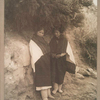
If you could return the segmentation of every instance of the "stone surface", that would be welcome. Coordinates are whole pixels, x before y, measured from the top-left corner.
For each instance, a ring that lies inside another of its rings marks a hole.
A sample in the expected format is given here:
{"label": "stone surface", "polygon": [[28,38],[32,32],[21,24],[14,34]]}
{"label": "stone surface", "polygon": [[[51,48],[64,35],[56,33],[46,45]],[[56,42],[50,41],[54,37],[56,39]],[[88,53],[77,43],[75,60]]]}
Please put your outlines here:
{"label": "stone surface", "polygon": [[[4,60],[5,70],[4,68],[5,74],[5,100],[24,100],[29,97],[25,97],[30,94],[31,94],[31,97],[33,97],[33,91],[35,90],[33,83],[34,85],[33,77],[33,73],[32,69],[30,65],[30,56],[29,51],[28,42],[25,41],[21,36],[17,35],[14,36],[10,34],[11,35],[8,35],[5,39],[5,47]],[[31,91],[30,92],[30,93],[27,92]]]}
{"label": "stone surface", "polygon": [[91,68],[87,68],[87,70],[91,75],[91,77],[96,78],[97,78],[97,72],[95,71]]}
{"label": "stone surface", "polygon": [[85,78],[82,74],[76,73],[76,77],[80,79],[84,79]]}
{"label": "stone surface", "polygon": [[83,68],[78,68],[80,69],[76,72],[79,73],[85,76],[90,76],[90,74],[87,70]]}

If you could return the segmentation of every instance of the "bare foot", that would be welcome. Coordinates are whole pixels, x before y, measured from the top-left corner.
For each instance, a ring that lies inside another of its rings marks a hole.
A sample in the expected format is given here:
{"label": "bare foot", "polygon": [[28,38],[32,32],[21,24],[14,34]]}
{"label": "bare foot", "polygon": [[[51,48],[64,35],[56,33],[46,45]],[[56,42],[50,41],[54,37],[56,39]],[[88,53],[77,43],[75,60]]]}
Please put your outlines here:
{"label": "bare foot", "polygon": [[61,90],[57,91],[60,93],[63,93],[63,91]]}
{"label": "bare foot", "polygon": [[49,95],[49,98],[53,99],[55,98],[51,95]]}
{"label": "bare foot", "polygon": [[48,100],[48,98],[44,98],[43,100]]}
{"label": "bare foot", "polygon": [[55,94],[56,94],[57,90],[53,90],[52,93]]}

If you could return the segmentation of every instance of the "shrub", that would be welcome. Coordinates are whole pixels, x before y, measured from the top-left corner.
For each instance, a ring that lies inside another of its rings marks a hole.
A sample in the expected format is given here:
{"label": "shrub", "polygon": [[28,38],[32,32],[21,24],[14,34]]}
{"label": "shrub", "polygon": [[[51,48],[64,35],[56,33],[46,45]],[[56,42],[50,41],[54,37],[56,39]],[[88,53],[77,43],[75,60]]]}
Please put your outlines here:
{"label": "shrub", "polygon": [[97,68],[97,39],[96,32],[97,32],[95,28],[95,30],[90,32],[90,33],[84,29],[82,29],[78,32],[80,33],[75,33],[76,40],[75,38],[75,40],[77,44],[79,44],[80,49],[81,47],[81,54],[87,64],[90,64],[88,65],[94,68]]}
{"label": "shrub", "polygon": [[[46,32],[46,33],[50,33],[52,29],[52,28],[56,27],[58,28],[63,26],[63,29],[65,29],[71,22],[75,24],[71,24],[77,26],[78,22],[77,21],[76,22],[77,18],[75,16],[76,13],[80,13],[79,9],[80,7],[79,0],[5,0],[5,24],[9,26],[12,26],[12,30],[13,29],[17,31],[30,30],[35,30],[39,27],[43,26],[45,28]],[[74,18],[74,21],[73,19]],[[76,18],[76,20],[75,19]]]}
{"label": "shrub", "polygon": [[80,0],[80,2],[82,5],[87,7],[92,5],[93,4],[93,0]]}

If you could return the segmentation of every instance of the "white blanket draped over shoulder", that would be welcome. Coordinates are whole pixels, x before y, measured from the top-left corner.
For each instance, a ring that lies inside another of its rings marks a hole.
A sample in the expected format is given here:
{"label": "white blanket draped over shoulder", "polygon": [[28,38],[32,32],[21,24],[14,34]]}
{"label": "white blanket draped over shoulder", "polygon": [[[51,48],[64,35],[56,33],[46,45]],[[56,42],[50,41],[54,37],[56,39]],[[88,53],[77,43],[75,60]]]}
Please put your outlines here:
{"label": "white blanket draped over shoulder", "polygon": [[[31,63],[34,73],[35,71],[35,63],[39,60],[37,59],[41,59],[40,58],[43,54],[43,53],[39,46],[32,40],[30,40],[29,46],[31,58]],[[38,91],[50,88],[53,86],[42,86],[40,87],[36,87],[37,92]]]}
{"label": "white blanket draped over shoulder", "polygon": [[[31,58],[31,63],[34,73],[35,71],[35,64],[38,59],[43,55],[43,53],[39,46],[32,40],[30,40],[29,45],[30,52]],[[66,52],[70,55],[70,59],[75,63],[74,55],[73,54],[72,49],[69,42],[68,43],[68,47],[67,45]]]}
{"label": "white blanket draped over shoulder", "polygon": [[75,60],[72,50],[71,46],[68,40],[68,44],[66,50],[66,51],[69,55],[71,62],[72,60],[75,65]]}
{"label": "white blanket draped over shoulder", "polygon": [[43,55],[43,53],[39,46],[32,40],[30,40],[29,46],[31,58],[31,63],[34,73],[35,71],[35,64],[38,59]]}

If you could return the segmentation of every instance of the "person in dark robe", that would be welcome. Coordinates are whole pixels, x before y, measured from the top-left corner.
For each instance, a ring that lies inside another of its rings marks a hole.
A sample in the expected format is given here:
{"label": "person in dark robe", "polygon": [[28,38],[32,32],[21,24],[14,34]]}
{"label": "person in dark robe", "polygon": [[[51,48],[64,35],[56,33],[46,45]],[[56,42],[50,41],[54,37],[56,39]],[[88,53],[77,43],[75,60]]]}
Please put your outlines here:
{"label": "person in dark robe", "polygon": [[43,35],[44,37],[44,30],[42,29],[38,31],[37,31],[35,35],[34,33],[32,40],[30,41],[29,48],[30,46],[31,61],[32,67],[35,73],[35,78],[34,80],[36,88],[37,91],[41,91],[41,95],[43,100],[48,100],[48,97],[53,98],[54,98],[51,94],[50,88],[52,88],[51,77],[50,61],[50,49],[49,44],[46,44],[48,43],[44,40]]}
{"label": "person in dark robe", "polygon": [[71,73],[75,74],[75,70],[76,66],[75,65],[69,58],[70,54],[69,56],[67,52],[66,51],[66,47],[67,49],[68,42],[67,38],[63,37],[65,36],[60,34],[62,33],[58,30],[55,30],[54,33],[54,37],[51,39],[50,44],[51,60],[51,71],[52,75],[51,73],[53,85],[54,90],[52,92],[54,95],[57,91],[61,93],[63,92],[62,89],[62,85],[66,71],[70,72]]}

